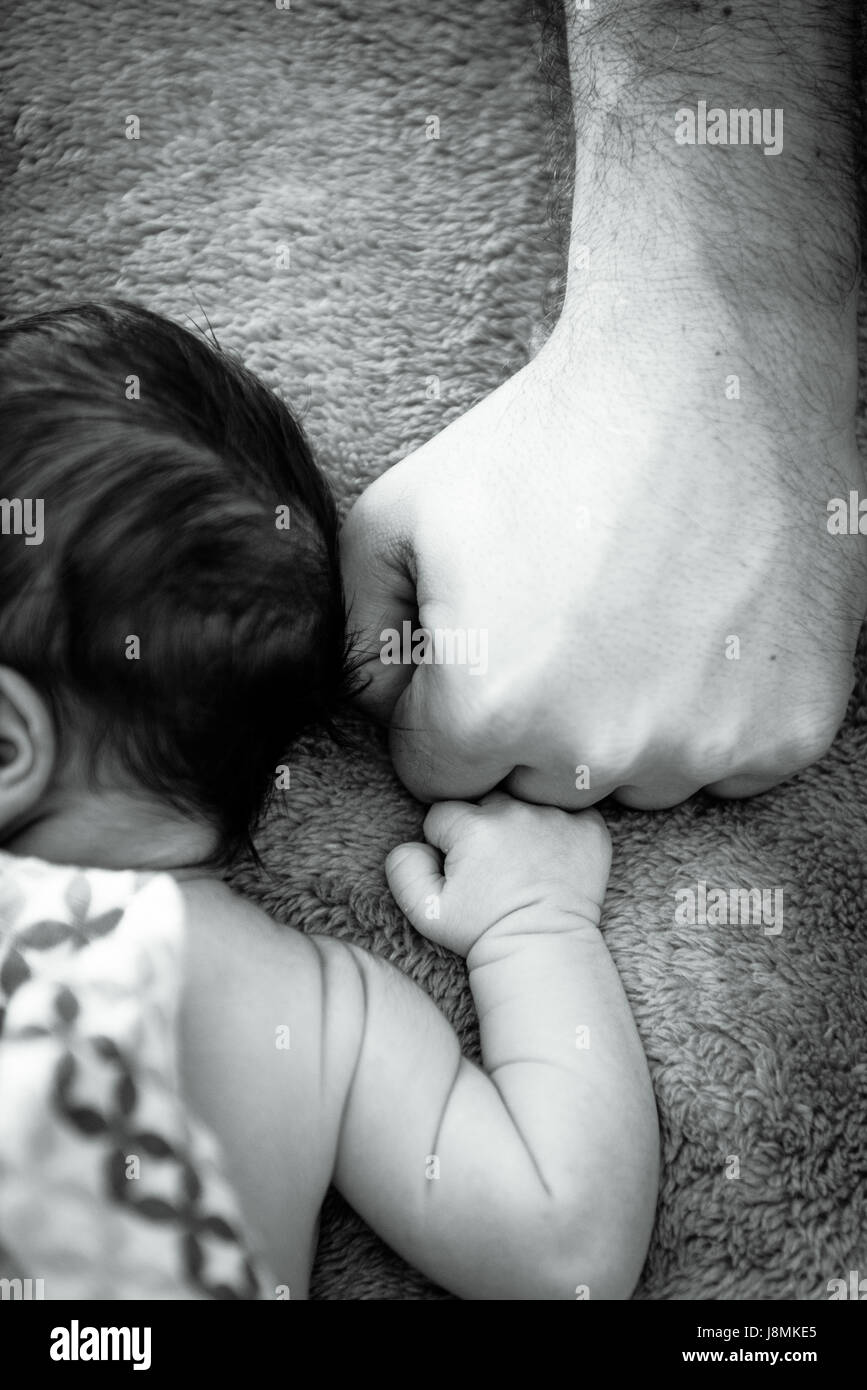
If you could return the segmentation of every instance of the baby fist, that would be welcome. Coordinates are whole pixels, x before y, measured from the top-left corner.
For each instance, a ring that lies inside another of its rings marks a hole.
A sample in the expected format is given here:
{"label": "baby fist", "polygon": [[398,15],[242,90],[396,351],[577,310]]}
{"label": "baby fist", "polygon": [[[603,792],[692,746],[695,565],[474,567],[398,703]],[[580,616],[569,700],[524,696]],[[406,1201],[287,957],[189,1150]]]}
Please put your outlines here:
{"label": "baby fist", "polygon": [[487,795],[478,805],[457,801],[435,803],[423,824],[427,843],[400,844],[387,858],[386,874],[395,899],[419,933],[465,956],[483,935],[508,918],[507,930],[559,930],[582,923],[598,926],[610,865],[610,840],[602,817],[595,811],[571,813],[518,801],[500,791]]}

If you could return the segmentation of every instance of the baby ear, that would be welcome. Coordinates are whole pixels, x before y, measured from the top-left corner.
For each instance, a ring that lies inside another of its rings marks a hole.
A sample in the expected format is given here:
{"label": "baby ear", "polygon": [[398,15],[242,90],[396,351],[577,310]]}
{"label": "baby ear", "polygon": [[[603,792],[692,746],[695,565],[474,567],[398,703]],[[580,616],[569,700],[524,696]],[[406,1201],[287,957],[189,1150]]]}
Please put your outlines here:
{"label": "baby ear", "polygon": [[0,666],[0,840],[30,817],[42,799],[53,777],[56,754],[56,744],[53,721],[45,700],[27,680],[9,668]]}

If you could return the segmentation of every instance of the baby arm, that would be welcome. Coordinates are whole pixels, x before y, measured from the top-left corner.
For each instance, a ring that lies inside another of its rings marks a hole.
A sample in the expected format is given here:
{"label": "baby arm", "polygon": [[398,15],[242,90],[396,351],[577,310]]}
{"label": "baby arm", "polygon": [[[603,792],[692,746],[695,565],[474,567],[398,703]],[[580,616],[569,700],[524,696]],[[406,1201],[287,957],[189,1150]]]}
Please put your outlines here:
{"label": "baby arm", "polygon": [[656,1114],[647,1068],[626,998],[598,927],[610,859],[607,831],[597,812],[571,813],[528,805],[496,792],[477,805],[449,801],[432,807],[423,827],[429,844],[399,846],[385,865],[394,896],[420,933],[466,956],[480,1023],[484,1071],[462,1058],[456,1034],[428,998],[399,972],[361,951],[318,939],[333,986],[360,1024],[357,1060],[345,1103],[334,1180],[354,1208],[405,1258],[460,1297],[482,1299],[556,1299],[629,1297],[639,1276],[652,1226],[659,1166]]}

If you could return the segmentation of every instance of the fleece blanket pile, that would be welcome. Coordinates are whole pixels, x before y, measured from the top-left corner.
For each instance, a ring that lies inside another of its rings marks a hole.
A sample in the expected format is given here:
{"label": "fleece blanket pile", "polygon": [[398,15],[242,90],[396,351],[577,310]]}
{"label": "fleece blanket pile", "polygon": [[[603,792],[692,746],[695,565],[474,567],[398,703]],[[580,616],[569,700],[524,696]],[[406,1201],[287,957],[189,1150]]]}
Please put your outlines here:
{"label": "fleece blanket pile", "polygon": [[[2,80],[2,312],[116,292],[214,330],[298,410],[344,510],[372,479],[499,384],[533,352],[563,248],[552,228],[551,201],[563,203],[546,155],[548,117],[535,22],[520,0],[353,0],[125,0],[68,0],[61,6],[18,5],[6,14]],[[651,1065],[663,1130],[664,1163],[657,1224],[639,1299],[825,1299],[829,1280],[867,1269],[864,1156],[867,1151],[867,666],[862,642],[858,681],[845,725],[822,763],[759,800],[725,805],[700,796],[676,810],[654,815],[607,807],[616,852],[603,927],[630,999]],[[417,836],[425,810],[396,783],[381,734],[360,723],[347,749],[309,738],[290,753],[291,788],[261,837],[262,872],[245,865],[236,882],[281,922],[351,940],[391,959],[430,993],[473,1051],[474,1019],[463,963],[414,934],[388,894],[382,861],[396,842]],[[312,1296],[329,1299],[447,1299],[387,1250],[336,1197],[326,1207]],[[779,888],[785,909],[780,932],[755,923],[703,928],[674,920],[679,890]]]}

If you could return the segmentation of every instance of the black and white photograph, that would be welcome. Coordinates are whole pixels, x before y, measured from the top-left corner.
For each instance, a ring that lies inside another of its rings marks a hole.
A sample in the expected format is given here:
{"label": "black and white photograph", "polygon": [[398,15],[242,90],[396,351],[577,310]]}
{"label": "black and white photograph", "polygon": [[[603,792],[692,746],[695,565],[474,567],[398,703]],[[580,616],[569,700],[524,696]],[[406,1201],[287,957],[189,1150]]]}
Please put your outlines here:
{"label": "black and white photograph", "polygon": [[[108,1363],[163,1378],[182,1367],[169,1340],[183,1302],[573,1302],[573,1334],[623,1342],[622,1367],[805,1362],[826,1373],[856,1324],[823,1304],[867,1301],[867,320],[862,284],[867,16],[854,0],[4,0],[0,34],[0,1320],[23,1365],[56,1377]],[[287,1337],[287,1316],[248,1314],[245,1336]]]}

